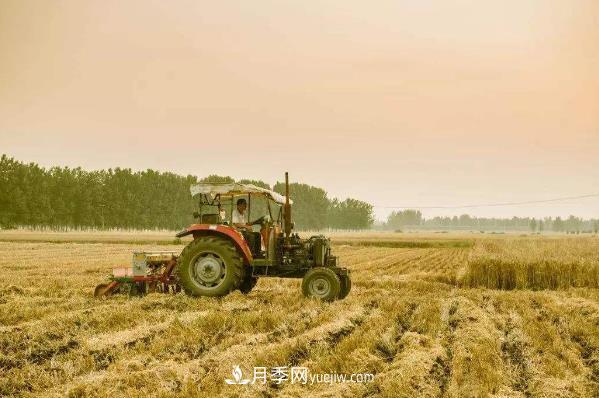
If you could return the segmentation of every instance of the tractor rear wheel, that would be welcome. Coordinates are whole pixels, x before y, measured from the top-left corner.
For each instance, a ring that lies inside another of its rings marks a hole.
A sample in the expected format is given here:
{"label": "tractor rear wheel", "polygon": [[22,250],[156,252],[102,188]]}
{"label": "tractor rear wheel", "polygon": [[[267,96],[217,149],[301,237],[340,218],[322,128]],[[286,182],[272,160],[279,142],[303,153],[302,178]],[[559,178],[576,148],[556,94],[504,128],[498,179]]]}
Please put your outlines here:
{"label": "tractor rear wheel", "polygon": [[349,293],[351,289],[351,280],[349,276],[350,275],[344,275],[340,277],[340,288],[339,299],[344,299]]}
{"label": "tractor rear wheel", "polygon": [[326,301],[332,301],[338,298],[341,287],[340,280],[333,270],[325,267],[316,267],[309,270],[305,275],[302,282],[302,289],[304,296],[316,298]]}
{"label": "tractor rear wheel", "polygon": [[243,272],[243,263],[239,254],[231,241],[227,239],[213,236],[202,236],[194,240],[184,248],[178,260],[177,273],[180,284],[188,295],[197,296],[224,296],[241,285]]}

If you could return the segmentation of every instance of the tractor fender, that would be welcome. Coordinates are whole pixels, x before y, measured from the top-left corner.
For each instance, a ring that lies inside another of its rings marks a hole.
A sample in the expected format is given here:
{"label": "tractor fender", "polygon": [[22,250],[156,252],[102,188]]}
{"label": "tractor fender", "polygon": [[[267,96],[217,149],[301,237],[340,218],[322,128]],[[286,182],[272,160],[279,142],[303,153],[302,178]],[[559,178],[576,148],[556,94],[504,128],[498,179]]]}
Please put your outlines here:
{"label": "tractor fender", "polygon": [[243,258],[245,264],[248,265],[252,264],[253,258],[251,252],[247,243],[240,232],[234,228],[226,225],[204,224],[193,224],[184,230],[176,234],[176,237],[180,238],[189,235],[193,235],[194,240],[198,237],[207,235],[218,236],[231,240]]}

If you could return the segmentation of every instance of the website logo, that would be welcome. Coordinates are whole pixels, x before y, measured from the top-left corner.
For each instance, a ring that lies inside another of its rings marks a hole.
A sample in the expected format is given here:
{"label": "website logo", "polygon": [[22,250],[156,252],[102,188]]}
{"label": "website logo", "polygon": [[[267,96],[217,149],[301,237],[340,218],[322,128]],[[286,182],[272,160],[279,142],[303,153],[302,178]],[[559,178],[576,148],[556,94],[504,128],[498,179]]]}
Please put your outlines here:
{"label": "website logo", "polygon": [[239,365],[235,365],[233,368],[232,373],[233,379],[225,379],[226,384],[237,384],[244,385],[250,383],[250,379],[243,379],[243,373]]}

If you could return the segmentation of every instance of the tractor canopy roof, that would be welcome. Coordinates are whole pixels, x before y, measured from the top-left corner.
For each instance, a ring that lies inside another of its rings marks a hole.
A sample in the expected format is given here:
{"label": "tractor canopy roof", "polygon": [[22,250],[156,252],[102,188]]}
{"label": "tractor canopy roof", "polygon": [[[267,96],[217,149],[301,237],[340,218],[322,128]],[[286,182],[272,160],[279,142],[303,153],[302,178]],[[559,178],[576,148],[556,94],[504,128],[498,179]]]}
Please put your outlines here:
{"label": "tractor canopy roof", "polygon": [[[190,191],[193,196],[200,194],[204,194],[212,196],[220,195],[221,197],[226,196],[232,196],[254,194],[259,194],[271,199],[277,203],[281,204],[285,204],[285,196],[271,190],[256,186],[252,184],[230,183],[198,183],[190,187]],[[290,203],[292,203],[290,198]]]}

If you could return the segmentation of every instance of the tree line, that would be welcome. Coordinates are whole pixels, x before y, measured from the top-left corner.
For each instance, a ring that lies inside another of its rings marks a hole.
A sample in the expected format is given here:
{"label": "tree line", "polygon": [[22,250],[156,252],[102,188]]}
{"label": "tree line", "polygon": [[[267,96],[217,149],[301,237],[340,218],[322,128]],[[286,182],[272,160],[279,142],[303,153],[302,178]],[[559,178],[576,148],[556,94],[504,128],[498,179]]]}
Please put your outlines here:
{"label": "tree line", "polygon": [[[231,177],[211,175],[203,178],[153,170],[135,171],[128,168],[117,168],[105,170],[87,171],[80,168],[58,167],[45,168],[33,163],[24,163],[2,154],[0,161],[0,228],[28,227],[35,228],[74,229],[179,229],[194,222],[192,214],[197,207],[197,201],[191,197],[189,187],[198,182],[235,182]],[[307,230],[336,229],[367,229],[373,224],[373,209],[370,204],[354,199],[339,200],[329,198],[325,190],[305,184],[291,183],[290,196],[294,199],[293,216],[297,229]],[[243,179],[237,182],[253,184],[284,193],[284,184],[278,181],[273,187],[264,181]]]}
{"label": "tree line", "polygon": [[526,217],[498,218],[475,217],[467,214],[450,217],[435,217],[426,219],[419,210],[407,209],[400,211],[394,211],[387,217],[387,222],[382,225],[383,229],[397,230],[406,229],[417,229],[430,230],[434,229],[445,230],[472,230],[487,231],[516,230],[536,232],[543,232],[547,231],[573,233],[590,232],[599,233],[599,219],[584,219],[571,215],[567,218],[555,217],[536,218]]}

